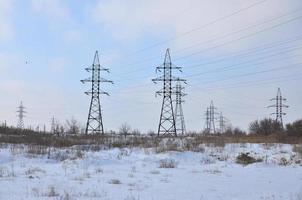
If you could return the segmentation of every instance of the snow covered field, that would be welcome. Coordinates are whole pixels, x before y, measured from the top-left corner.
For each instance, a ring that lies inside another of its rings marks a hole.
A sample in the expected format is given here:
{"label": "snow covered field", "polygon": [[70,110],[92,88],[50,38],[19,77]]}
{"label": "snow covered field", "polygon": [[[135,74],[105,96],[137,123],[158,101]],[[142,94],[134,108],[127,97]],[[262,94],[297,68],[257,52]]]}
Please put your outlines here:
{"label": "snow covered field", "polygon": [[[256,144],[228,144],[223,147],[217,147],[209,145],[203,145],[198,152],[168,152],[156,153],[154,149],[117,149],[94,151],[80,151],[75,147],[67,149],[51,149],[50,154],[32,154],[27,146],[20,146],[3,145],[0,149],[0,199],[6,200],[13,199],[79,199],[130,200],[236,200],[277,200],[281,199],[302,200],[302,166],[301,155],[293,151],[293,146],[277,144],[272,145]],[[247,165],[236,164],[236,157],[241,153],[246,153],[262,161]]]}

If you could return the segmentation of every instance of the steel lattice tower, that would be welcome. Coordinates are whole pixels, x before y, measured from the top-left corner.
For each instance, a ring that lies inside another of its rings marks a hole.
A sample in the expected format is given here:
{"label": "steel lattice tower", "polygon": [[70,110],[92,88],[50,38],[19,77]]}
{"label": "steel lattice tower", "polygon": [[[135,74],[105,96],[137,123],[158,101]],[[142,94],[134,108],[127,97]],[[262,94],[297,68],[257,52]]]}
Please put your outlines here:
{"label": "steel lattice tower", "polygon": [[205,117],[206,121],[205,126],[205,131],[206,133],[210,133],[210,125],[211,127],[210,122],[210,112],[208,107],[205,113]]}
{"label": "steel lattice tower", "polygon": [[270,106],[267,107],[271,108],[269,107],[274,107],[276,109],[275,112],[276,113],[271,113],[271,115],[275,115],[276,117],[276,122],[280,123],[283,128],[283,115],[285,115],[287,114],[283,112],[283,108],[288,108],[289,106],[282,103],[288,99],[282,97],[281,90],[282,89],[278,88],[277,94],[275,98],[270,99],[270,101],[275,101],[275,104],[274,104]]}
{"label": "steel lattice tower", "polygon": [[216,115],[219,113],[216,112],[217,108],[215,107],[214,106],[213,102],[212,100],[209,108],[208,106],[206,113],[205,112],[206,118],[206,132],[209,133],[215,134],[216,132],[215,120],[217,120],[217,119]]}
{"label": "steel lattice tower", "polygon": [[224,133],[225,131],[225,129],[226,125],[225,127],[226,119],[223,115],[221,111],[220,113],[219,118],[219,131],[220,133]]}
{"label": "steel lattice tower", "polygon": [[184,82],[185,80],[178,78],[174,77],[172,74],[172,70],[175,69],[181,71],[181,67],[176,66],[172,64],[169,49],[167,49],[166,52],[164,62],[162,65],[156,68],[156,72],[159,72],[158,71],[163,73],[162,75],[152,80],[155,83],[159,82],[163,82],[163,88],[159,91],[156,92],[156,95],[162,95],[163,97],[162,105],[159,124],[158,129],[158,136],[162,135],[163,136],[177,136],[174,111],[173,109],[172,96],[172,82],[175,81],[180,81]]}
{"label": "steel lattice tower", "polygon": [[175,98],[175,117],[176,133],[184,135],[186,132],[185,122],[184,117],[182,105],[185,101],[181,98],[186,95],[188,95],[184,93],[184,89],[186,89],[181,85],[181,81],[177,81],[175,88],[174,86],[175,91],[174,92],[176,97]]}
{"label": "steel lattice tower", "polygon": [[18,109],[17,111],[18,115],[18,119],[17,128],[22,129],[24,129],[24,119],[25,115],[24,114],[26,113],[25,108],[23,105],[22,100],[19,107],[17,107]]}
{"label": "steel lattice tower", "polygon": [[91,89],[84,94],[91,95],[91,99],[89,111],[88,118],[85,131],[86,134],[103,134],[104,132],[102,117],[101,110],[100,94],[110,95],[108,93],[101,90],[100,88],[100,84],[104,82],[108,82],[113,84],[113,82],[112,81],[101,78],[101,71],[105,71],[109,73],[109,69],[101,67],[99,60],[98,51],[96,51],[94,58],[94,60],[92,66],[85,69],[87,72],[91,72],[91,77],[88,78],[80,81],[83,83],[91,83]]}

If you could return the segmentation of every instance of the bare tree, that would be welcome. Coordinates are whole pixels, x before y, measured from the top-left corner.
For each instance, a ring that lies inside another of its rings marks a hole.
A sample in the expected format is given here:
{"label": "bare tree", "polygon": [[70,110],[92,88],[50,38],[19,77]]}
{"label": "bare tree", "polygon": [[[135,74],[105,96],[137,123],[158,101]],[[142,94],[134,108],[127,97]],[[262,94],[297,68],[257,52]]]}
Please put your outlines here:
{"label": "bare tree", "polygon": [[70,120],[66,120],[66,126],[65,124],[66,129],[66,133],[69,134],[71,134],[76,135],[80,133],[81,129],[79,122],[76,119],[72,118]]}
{"label": "bare tree", "polygon": [[120,134],[125,136],[126,139],[126,136],[130,133],[131,129],[130,125],[126,124],[128,123],[124,123],[120,126],[119,131]]}

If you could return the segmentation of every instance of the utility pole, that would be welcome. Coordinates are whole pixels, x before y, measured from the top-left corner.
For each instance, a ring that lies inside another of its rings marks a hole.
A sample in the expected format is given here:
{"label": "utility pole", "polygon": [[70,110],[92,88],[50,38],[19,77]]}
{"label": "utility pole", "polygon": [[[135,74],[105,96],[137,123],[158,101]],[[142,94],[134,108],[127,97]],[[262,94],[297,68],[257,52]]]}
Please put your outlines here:
{"label": "utility pole", "polygon": [[275,104],[268,106],[269,109],[271,107],[275,108],[275,112],[273,113],[271,113],[271,115],[275,115],[276,117],[275,119],[277,123],[279,123],[283,128],[283,115],[285,115],[287,114],[283,112],[283,108],[288,108],[289,106],[282,103],[285,101],[287,101],[287,99],[282,97],[281,90],[282,89],[278,88],[277,94],[275,98],[270,99],[270,101],[275,101]]}
{"label": "utility pole", "polygon": [[172,64],[169,49],[167,49],[166,52],[165,56],[164,63],[156,68],[156,72],[162,72],[162,75],[152,80],[155,83],[159,82],[163,82],[163,88],[159,91],[156,92],[156,95],[162,95],[163,97],[162,105],[159,124],[158,129],[158,136],[177,136],[175,120],[175,118],[172,101],[172,82],[177,81],[185,82],[185,80],[183,79],[177,78],[172,75],[172,70],[177,70],[181,71],[181,67],[176,66]]}
{"label": "utility pole", "polygon": [[24,129],[24,119],[26,111],[25,112],[25,107],[23,105],[22,100],[19,107],[17,107],[18,109],[17,111],[18,115],[17,114],[18,118],[17,128],[22,129]]}
{"label": "utility pole", "polygon": [[88,78],[80,81],[83,83],[91,83],[91,89],[84,94],[91,95],[91,99],[88,117],[85,132],[87,134],[104,134],[104,131],[102,118],[101,109],[100,94],[110,95],[106,92],[102,91],[100,88],[100,84],[106,82],[114,84],[112,83],[114,82],[103,78],[101,78],[101,71],[105,71],[109,73],[109,69],[101,67],[99,60],[98,51],[96,51],[94,58],[94,60],[92,66],[85,69],[86,71],[91,73],[91,77]]}
{"label": "utility pole", "polygon": [[175,87],[174,86],[175,91],[173,93],[176,95],[175,100],[175,115],[176,133],[179,134],[184,135],[186,132],[185,122],[184,117],[182,105],[185,101],[182,98],[182,97],[187,95],[184,91],[185,88],[181,85],[181,81],[178,80]]}

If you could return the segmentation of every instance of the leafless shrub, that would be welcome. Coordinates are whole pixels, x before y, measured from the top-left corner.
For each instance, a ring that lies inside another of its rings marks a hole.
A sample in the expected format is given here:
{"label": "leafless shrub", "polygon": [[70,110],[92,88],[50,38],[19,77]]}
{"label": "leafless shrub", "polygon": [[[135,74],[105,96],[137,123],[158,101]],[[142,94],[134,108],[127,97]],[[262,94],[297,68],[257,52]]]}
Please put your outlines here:
{"label": "leafless shrub", "polygon": [[70,120],[66,120],[66,122],[65,129],[67,134],[77,135],[80,134],[81,128],[80,124],[76,119],[72,118]]}
{"label": "leafless shrub", "polygon": [[291,164],[291,162],[290,161],[283,157],[281,157],[278,163],[279,165],[283,166],[287,166]]}
{"label": "leafless shrub", "polygon": [[119,129],[119,132],[122,136],[123,134],[126,139],[127,135],[129,135],[131,131],[131,129],[130,125],[129,125],[126,123],[125,123],[121,125]]}

